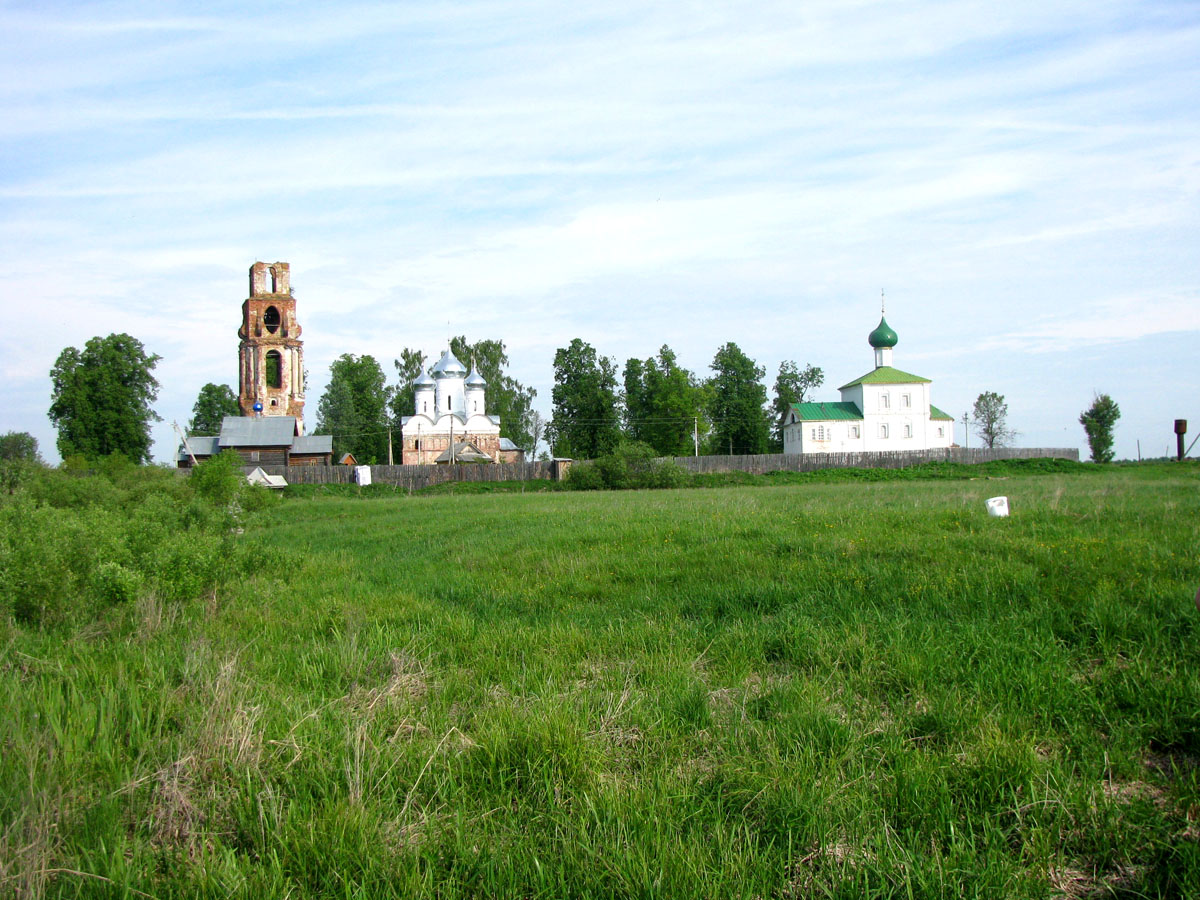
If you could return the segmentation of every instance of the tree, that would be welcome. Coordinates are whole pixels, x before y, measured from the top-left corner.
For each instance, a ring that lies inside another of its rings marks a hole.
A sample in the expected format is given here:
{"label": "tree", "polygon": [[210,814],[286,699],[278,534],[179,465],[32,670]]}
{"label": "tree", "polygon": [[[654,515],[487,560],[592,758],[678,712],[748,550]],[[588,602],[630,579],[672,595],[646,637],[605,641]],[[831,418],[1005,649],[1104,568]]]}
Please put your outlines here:
{"label": "tree", "polygon": [[0,436],[0,488],[11,495],[34,468],[44,464],[39,454],[36,439],[28,432],[8,432]]}
{"label": "tree", "polygon": [[631,440],[645,442],[660,456],[690,455],[693,451],[693,435],[698,419],[703,413],[703,392],[692,373],[678,365],[675,354],[667,345],[662,345],[657,356],[643,361],[632,359],[627,361],[624,374],[626,422],[626,434]]}
{"label": "tree", "polygon": [[161,356],[146,353],[141,342],[127,334],[111,334],[104,338],[94,337],[86,343],[82,352],[72,346],[63,350],[51,371],[52,395],[49,417],[58,430],[57,446],[61,456],[81,455],[92,460],[119,451],[135,462],[149,462],[151,441],[150,424],[161,419],[151,407],[160,386],[151,373]]}
{"label": "tree", "polygon": [[35,464],[42,464],[36,438],[27,432],[8,432],[0,436],[0,460],[8,462],[19,462]]}
{"label": "tree", "polygon": [[557,349],[554,359],[555,384],[552,393],[552,421],[547,427],[547,437],[555,455],[591,459],[612,452],[620,440],[617,407],[615,365],[611,359],[597,355],[595,349],[576,337],[568,347]]}
{"label": "tree", "polygon": [[467,342],[465,335],[451,338],[450,349],[459,360],[474,367],[487,383],[485,396],[487,412],[500,418],[501,437],[507,437],[527,452],[532,453],[534,443],[531,428],[532,403],[537,391],[524,385],[504,373],[509,363],[504,342],[499,340],[480,340],[473,344]]}
{"label": "tree", "polygon": [[391,407],[392,419],[395,424],[399,424],[403,417],[413,415],[415,408],[415,382],[425,370],[425,355],[422,351],[404,347],[399,358],[394,360],[399,382],[392,392]]}
{"label": "tree", "polygon": [[206,383],[200,390],[193,408],[193,415],[188,427],[189,435],[219,435],[223,417],[241,415],[237,396],[229,386]]}
{"label": "tree", "polygon": [[775,397],[772,405],[773,419],[771,433],[772,448],[777,452],[783,452],[783,430],[785,417],[793,404],[806,402],[809,398],[810,392],[822,385],[824,381],[823,369],[807,364],[801,371],[793,360],[786,360],[781,362],[774,386]]}
{"label": "tree", "polygon": [[973,406],[972,421],[976,428],[976,432],[986,447],[990,449],[995,447],[1008,445],[1017,433],[1007,425],[1008,408],[1004,396],[993,392],[983,392],[977,398]]}
{"label": "tree", "polygon": [[529,417],[530,424],[531,446],[528,457],[531,461],[537,458],[537,449],[542,440],[546,427],[546,422],[541,413],[536,410],[532,410]]}
{"label": "tree", "polygon": [[632,441],[642,441],[644,428],[650,414],[645,385],[645,365],[641,359],[631,358],[626,361],[623,373],[623,401],[626,438]]}
{"label": "tree", "polygon": [[1092,460],[1099,463],[1111,462],[1114,456],[1113,445],[1113,432],[1117,421],[1120,417],[1119,405],[1107,394],[1096,395],[1093,404],[1081,413],[1079,420],[1085,429]]}
{"label": "tree", "polygon": [[711,451],[715,453],[760,454],[767,452],[769,443],[769,424],[766,409],[766,390],[759,380],[765,375],[765,370],[744,354],[736,344],[729,342],[718,350],[711,365],[714,375],[708,382],[710,390],[708,411],[713,427]]}
{"label": "tree", "polygon": [[361,464],[385,464],[388,459],[388,403],[390,396],[383,370],[371,355],[343,354],[331,364],[329,385],[319,401],[317,433],[332,434],[335,459],[350,451]]}

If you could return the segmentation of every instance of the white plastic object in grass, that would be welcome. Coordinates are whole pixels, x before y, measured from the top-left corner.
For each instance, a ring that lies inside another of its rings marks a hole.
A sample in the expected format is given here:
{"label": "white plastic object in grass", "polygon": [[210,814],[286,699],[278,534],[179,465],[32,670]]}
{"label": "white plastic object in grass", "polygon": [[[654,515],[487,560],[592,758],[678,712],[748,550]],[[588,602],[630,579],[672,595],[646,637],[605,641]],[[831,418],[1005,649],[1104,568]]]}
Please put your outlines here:
{"label": "white plastic object in grass", "polygon": [[989,498],[986,503],[988,514],[995,517],[1007,517],[1009,514],[1008,497],[1004,496]]}

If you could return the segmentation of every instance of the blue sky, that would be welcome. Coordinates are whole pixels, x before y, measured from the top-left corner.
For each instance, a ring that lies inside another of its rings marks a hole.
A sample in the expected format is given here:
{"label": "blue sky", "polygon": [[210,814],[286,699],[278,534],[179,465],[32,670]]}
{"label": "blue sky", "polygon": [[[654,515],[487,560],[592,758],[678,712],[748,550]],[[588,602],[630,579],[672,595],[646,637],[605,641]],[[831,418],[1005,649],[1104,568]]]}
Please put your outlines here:
{"label": "blue sky", "polygon": [[578,336],[621,363],[669,344],[685,366],[704,376],[719,345],[732,340],[767,369],[768,386],[784,358],[825,368],[824,400],[873,364],[865,337],[878,321],[880,289],[886,289],[898,367],[933,379],[933,402],[959,417],[985,389],[1005,394],[1021,445],[1085,446],[1077,415],[1101,391],[1119,401],[1118,455],[1160,455],[1173,446],[1172,419],[1182,417],[1200,434],[1200,6],[1194,3],[1068,2],[605,3],[594,8],[531,2],[182,4],[0,2],[0,361],[6,388],[0,431],[29,430],[53,459],[49,371],[61,349],[113,331],[129,332],[160,356],[155,458],[173,455],[172,419],[185,424],[201,384],[236,383],[237,327],[253,261],[289,261],[304,330],[310,423],[335,356],[371,353],[387,368],[405,345],[436,354],[450,333],[506,341],[515,378],[538,389],[537,407],[549,413],[553,352]]}

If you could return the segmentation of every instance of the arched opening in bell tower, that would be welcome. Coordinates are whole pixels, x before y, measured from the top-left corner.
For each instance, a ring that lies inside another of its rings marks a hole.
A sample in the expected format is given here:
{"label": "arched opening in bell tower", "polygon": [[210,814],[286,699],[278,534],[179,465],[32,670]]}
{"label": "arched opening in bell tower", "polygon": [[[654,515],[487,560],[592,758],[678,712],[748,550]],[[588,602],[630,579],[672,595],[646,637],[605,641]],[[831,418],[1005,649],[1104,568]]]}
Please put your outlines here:
{"label": "arched opening in bell tower", "polygon": [[274,306],[270,306],[265,311],[263,317],[263,323],[269,333],[274,334],[278,331],[281,321],[281,316],[279,310]]}
{"label": "arched opening in bell tower", "polygon": [[265,363],[266,387],[277,389],[281,388],[282,360],[280,353],[274,350],[270,350],[266,355]]}

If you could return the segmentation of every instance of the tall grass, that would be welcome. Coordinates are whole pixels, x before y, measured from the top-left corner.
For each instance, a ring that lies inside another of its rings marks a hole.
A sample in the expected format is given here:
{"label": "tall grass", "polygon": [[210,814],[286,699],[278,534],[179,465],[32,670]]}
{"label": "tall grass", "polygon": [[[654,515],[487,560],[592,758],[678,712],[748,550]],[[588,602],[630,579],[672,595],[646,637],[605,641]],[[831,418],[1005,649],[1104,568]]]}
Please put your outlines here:
{"label": "tall grass", "polygon": [[[1200,681],[1194,594],[1200,581],[1200,475],[1194,466],[1164,466],[976,481],[836,483],[679,491],[401,496],[369,503],[333,498],[287,500],[246,537],[258,551],[246,580],[194,601],[121,603],[69,634],[9,623],[0,666],[0,694],[9,713],[0,727],[0,889],[23,896],[290,897],[665,896],[750,897],[1200,895]],[[1013,516],[987,518],[983,499],[1007,493]]]}

